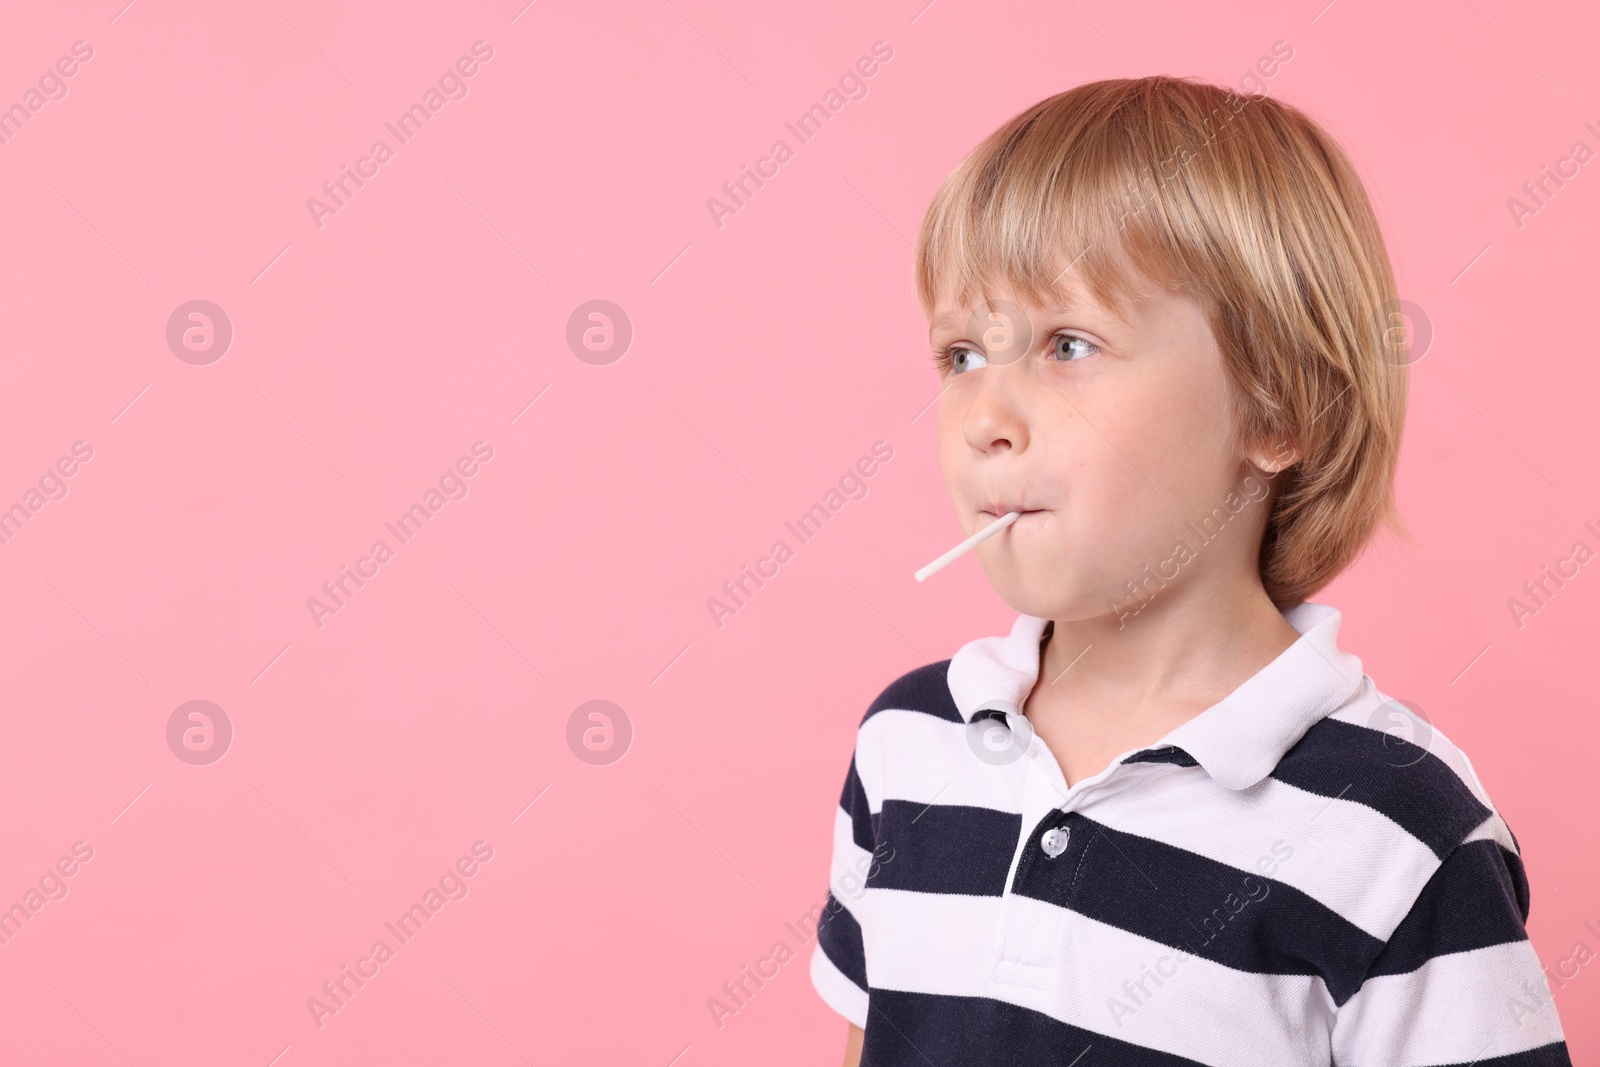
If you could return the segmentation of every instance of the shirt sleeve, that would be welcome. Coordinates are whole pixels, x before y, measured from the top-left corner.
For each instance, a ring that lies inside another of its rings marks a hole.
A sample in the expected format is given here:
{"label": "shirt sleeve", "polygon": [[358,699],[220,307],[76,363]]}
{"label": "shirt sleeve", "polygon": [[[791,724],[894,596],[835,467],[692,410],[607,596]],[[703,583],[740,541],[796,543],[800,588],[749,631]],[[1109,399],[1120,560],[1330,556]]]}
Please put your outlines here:
{"label": "shirt sleeve", "polygon": [[853,753],[840,800],[834,813],[832,853],[826,900],[817,922],[817,942],[810,961],[810,974],[814,987],[828,1005],[858,1027],[866,1027],[868,997],[863,920],[865,913],[866,882],[878,859],[869,804]]}
{"label": "shirt sleeve", "polygon": [[1421,1067],[1425,1065],[1476,1064],[1480,1067],[1571,1067],[1550,985],[1524,928],[1529,908],[1529,887],[1514,839],[1496,813],[1447,855],[1374,961],[1357,992],[1338,1008],[1333,1031],[1333,1062],[1341,1067]]}

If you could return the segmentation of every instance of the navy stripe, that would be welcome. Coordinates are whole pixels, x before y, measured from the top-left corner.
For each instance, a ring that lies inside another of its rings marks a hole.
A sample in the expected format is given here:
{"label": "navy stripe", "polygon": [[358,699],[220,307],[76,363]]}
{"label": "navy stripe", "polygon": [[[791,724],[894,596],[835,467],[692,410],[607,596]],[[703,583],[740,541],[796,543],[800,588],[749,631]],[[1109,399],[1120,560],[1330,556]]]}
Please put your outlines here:
{"label": "navy stripe", "polygon": [[856,764],[853,753],[841,796],[840,807],[851,818],[854,843],[870,853],[875,847],[876,824],[869,809],[869,802],[857,772]]}
{"label": "navy stripe", "polygon": [[917,711],[957,723],[964,721],[955,704],[949,688],[947,673],[951,659],[945,659],[909,671],[890,683],[871,704],[861,720],[863,724],[879,711],[891,709]]}
{"label": "navy stripe", "polygon": [[[1014,877],[1014,892],[1061,906],[1107,924],[1237,970],[1260,974],[1320,976],[1338,1005],[1355,993],[1382,943],[1316,899],[1290,885],[1164,843],[1109,828],[1078,813],[1053,812],[1035,827]],[[1055,827],[1068,828],[1067,849],[1051,859],[1040,846],[1044,832]]]}
{"label": "navy stripe", "polygon": [[1523,862],[1518,854],[1501,847],[1501,857],[1506,865],[1511,878],[1513,893],[1522,920],[1526,924],[1530,908],[1530,890]]}
{"label": "navy stripe", "polygon": [[1502,856],[1511,874],[1515,897],[1517,901],[1520,914],[1525,924],[1528,918],[1530,906],[1530,893],[1524,865],[1520,857],[1520,845],[1509,825],[1502,816],[1500,820],[1512,842],[1512,849],[1508,850],[1502,848]]}
{"label": "navy stripe", "polygon": [[1523,1052],[1449,1065],[1443,1067],[1572,1067],[1572,1063],[1566,1043],[1562,1040]]}
{"label": "navy stripe", "polygon": [[1123,759],[1121,763],[1166,763],[1184,766],[1197,766],[1199,761],[1180,747],[1168,745],[1158,749],[1148,749],[1137,752]]}
{"label": "navy stripe", "polygon": [[892,848],[893,863],[882,863],[868,876],[868,888],[906,889],[927,893],[950,893],[999,897],[1003,892],[1014,849],[1021,830],[1021,816],[984,807],[926,804],[887,799],[880,814],[879,839],[885,848]]}
{"label": "navy stripe", "polygon": [[817,926],[817,938],[822,949],[831,962],[847,977],[864,991],[868,990],[862,932],[858,922],[846,907],[830,892]]}
{"label": "navy stripe", "polygon": [[1372,966],[1368,976],[1412,973],[1433,957],[1527,939],[1511,873],[1499,843],[1484,839],[1462,844],[1435,872]]}
{"label": "navy stripe", "polygon": [[1024,1065],[1036,1067],[1200,1067],[1196,1061],[1122,1041],[1108,1035],[1074,1026],[1033,1010],[995,999],[872,989],[870,996],[860,1067],[969,1067],[973,1065]]}
{"label": "navy stripe", "polygon": [[1311,727],[1297,744],[1287,752],[1272,773],[1272,777],[1313,794],[1360,803],[1379,812],[1425,843],[1441,860],[1491,814],[1449,766],[1426,750],[1385,732],[1325,718]]}

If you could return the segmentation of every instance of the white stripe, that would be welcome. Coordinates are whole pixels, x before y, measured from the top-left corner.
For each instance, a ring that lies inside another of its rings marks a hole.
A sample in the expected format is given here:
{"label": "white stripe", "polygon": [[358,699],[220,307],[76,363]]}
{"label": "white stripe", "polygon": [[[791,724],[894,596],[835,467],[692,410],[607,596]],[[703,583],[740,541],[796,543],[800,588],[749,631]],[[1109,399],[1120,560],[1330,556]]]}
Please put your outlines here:
{"label": "white stripe", "polygon": [[856,1026],[865,1029],[868,1009],[868,994],[859,988],[833,964],[819,944],[814,949],[810,960],[809,971],[813,985],[823,1000],[832,1008]]}
{"label": "white stripe", "polygon": [[[1084,795],[1076,806],[1084,815],[1118,829],[1193,852],[1252,874],[1266,874],[1302,891],[1378,939],[1387,940],[1440,862],[1426,845],[1384,815],[1361,803],[1313,794],[1269,777],[1247,791],[1219,789],[1202,768],[1162,764],[1129,764],[1107,779],[1105,790]],[[885,710],[869,719],[858,735],[857,766],[864,784],[870,767],[875,784],[868,797],[874,812],[887,800],[974,806],[1015,814],[1023,812],[1024,762],[996,766],[981,761],[968,746],[963,726],[915,711]]]}
{"label": "white stripe", "polygon": [[857,732],[856,764],[873,812],[880,812],[886,798],[923,804],[983,806],[1011,814],[1023,811],[1016,763],[1004,765],[986,764],[967,744],[965,723],[954,723],[917,711],[885,710],[874,714]]}
{"label": "white stripe", "polygon": [[834,896],[845,905],[859,924],[862,918],[860,906],[863,900],[866,878],[873,862],[873,853],[862,848],[854,841],[852,817],[841,807],[835,809],[836,814],[833,846],[828,886]]}
{"label": "white stripe", "polygon": [[[1555,1005],[1549,1003],[1548,989],[1537,957],[1528,940],[1434,957],[1412,973],[1370,978],[1340,1010],[1333,1035],[1334,1062],[1356,1064],[1410,1065],[1472,1062],[1530,1050],[1563,1039]],[[1524,989],[1523,982],[1532,982],[1533,996]]]}
{"label": "white stripe", "polygon": [[1220,1067],[1326,1066],[1327,1036],[1333,1020],[1333,1002],[1318,976],[1253,974],[1229,968],[1044,902],[1024,897],[999,898],[872,889],[874,924],[867,932],[872,988],[957,996],[987,997],[1025,1007],[1086,1030]]}
{"label": "white stripe", "polygon": [[1092,798],[1082,813],[1112,828],[1193,852],[1252,874],[1270,877],[1304,892],[1379,940],[1387,940],[1441,863],[1429,847],[1388,818],[1364,804],[1313,794],[1269,777],[1244,792],[1218,788],[1201,769],[1151,764],[1143,775],[1134,773],[1117,782],[1118,791],[1104,800]]}
{"label": "white stripe", "polygon": [[1462,844],[1479,840],[1492,840],[1513,855],[1520,855],[1506,824],[1498,812],[1493,812],[1478,827],[1463,840]]}

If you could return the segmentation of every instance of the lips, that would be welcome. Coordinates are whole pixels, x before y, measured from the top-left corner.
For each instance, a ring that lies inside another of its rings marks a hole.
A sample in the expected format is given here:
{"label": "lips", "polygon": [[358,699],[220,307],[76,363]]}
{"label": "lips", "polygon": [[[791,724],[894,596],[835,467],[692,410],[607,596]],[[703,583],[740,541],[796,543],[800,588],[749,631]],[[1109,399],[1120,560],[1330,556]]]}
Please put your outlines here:
{"label": "lips", "polygon": [[988,527],[1005,515],[1012,511],[1020,512],[1019,516],[997,533],[1002,537],[1008,534],[1013,530],[1025,525],[1030,527],[1034,525],[1030,520],[1046,513],[1046,509],[1036,509],[1012,507],[1007,507],[997,511],[986,509],[979,513],[979,528]]}

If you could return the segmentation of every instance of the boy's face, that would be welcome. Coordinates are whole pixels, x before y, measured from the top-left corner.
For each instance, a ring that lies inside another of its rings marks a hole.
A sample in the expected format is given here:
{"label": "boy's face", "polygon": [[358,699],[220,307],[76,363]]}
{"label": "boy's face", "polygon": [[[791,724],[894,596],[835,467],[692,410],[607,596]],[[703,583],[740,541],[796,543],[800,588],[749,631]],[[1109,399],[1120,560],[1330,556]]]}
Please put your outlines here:
{"label": "boy's face", "polygon": [[1196,300],[1158,287],[1130,300],[1126,322],[1093,302],[1076,278],[1067,277],[1067,309],[1022,305],[1007,288],[998,289],[994,306],[938,307],[929,336],[934,352],[958,346],[940,371],[942,390],[938,403],[939,461],[953,504],[968,536],[1013,508],[1033,509],[974,549],[988,578],[1007,605],[1020,612],[1065,622],[1139,609],[1130,581],[1145,599],[1172,600],[1182,588],[1258,578],[1256,555],[1270,500],[1271,477],[1251,465],[1254,460],[1271,471],[1294,460],[1287,448],[1246,453],[1234,449],[1229,387],[1221,353]]}

